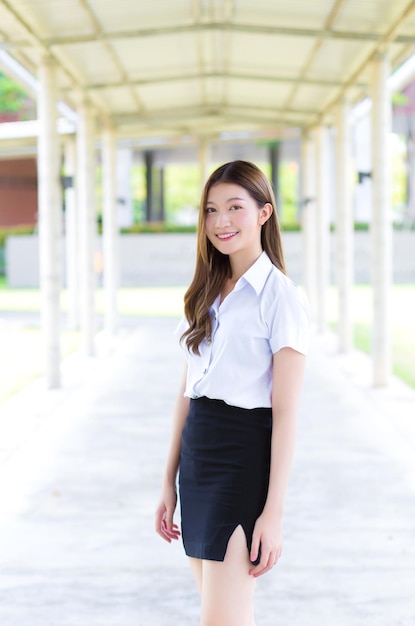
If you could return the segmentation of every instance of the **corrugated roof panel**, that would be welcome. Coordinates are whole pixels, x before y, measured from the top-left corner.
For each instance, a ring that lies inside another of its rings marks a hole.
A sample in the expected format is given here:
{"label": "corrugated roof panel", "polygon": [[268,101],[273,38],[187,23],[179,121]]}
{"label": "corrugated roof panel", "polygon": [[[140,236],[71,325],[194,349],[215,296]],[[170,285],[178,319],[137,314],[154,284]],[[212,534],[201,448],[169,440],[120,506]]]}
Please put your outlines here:
{"label": "corrugated roof panel", "polygon": [[163,76],[169,74],[176,75],[180,72],[187,72],[199,70],[199,67],[193,34],[170,35],[156,36],[152,38],[136,39],[116,39],[112,41],[113,48],[121,60],[126,72],[133,78],[151,77],[155,74]]}
{"label": "corrugated roof panel", "polygon": [[130,113],[137,113],[137,103],[130,88],[126,87],[120,87],[118,88],[105,89],[99,92],[99,97],[104,100],[110,110],[115,111],[119,114]]}
{"label": "corrugated roof panel", "polygon": [[142,86],[138,91],[141,100],[147,110],[154,111],[161,109],[165,110],[166,106],[173,108],[180,106],[187,106],[195,104],[202,105],[200,83],[198,80],[190,80],[188,81],[177,81],[169,84],[151,85]]}
{"label": "corrugated roof panel", "polygon": [[23,15],[26,22],[31,25],[42,38],[52,36],[59,34],[82,34],[92,32],[91,24],[87,17],[86,13],[81,4],[72,0],[13,0],[13,7]]}
{"label": "corrugated roof panel", "polygon": [[169,26],[181,23],[186,20],[190,23],[192,20],[191,3],[189,0],[151,0],[151,2],[136,0],[89,0],[90,5],[98,17],[104,29],[109,32],[118,30],[138,28]]}
{"label": "corrugated roof panel", "polygon": [[330,93],[330,91],[326,88],[310,85],[301,84],[301,81],[298,86],[292,108],[302,109],[309,109],[314,108],[317,114],[319,112]]}
{"label": "corrugated roof panel", "polygon": [[384,33],[388,28],[400,15],[408,5],[408,0],[352,0],[354,1],[345,2],[336,22],[335,27],[337,29],[351,30],[357,33],[365,32],[370,33]]}
{"label": "corrugated roof panel", "polygon": [[264,35],[242,34],[232,34],[230,53],[230,63],[234,69],[239,71],[246,70],[260,73],[272,71],[285,76],[296,75],[299,69],[305,64],[313,46],[313,39],[308,39],[301,37],[291,37],[279,35]]}
{"label": "corrugated roof panel", "polygon": [[403,25],[400,30],[400,31],[402,35],[406,35],[412,37],[413,39],[414,45],[415,43],[415,13],[412,13],[407,20]]}
{"label": "corrugated roof panel", "polygon": [[291,0],[288,2],[285,0],[257,0],[253,3],[252,0],[239,0],[235,5],[234,20],[249,24],[256,24],[297,27],[304,26],[308,28],[320,28],[323,20],[327,17],[333,6],[333,0]]}
{"label": "corrugated roof panel", "polygon": [[318,77],[325,76],[329,80],[337,80],[341,77],[345,78],[352,73],[359,61],[365,58],[372,50],[373,44],[369,43],[363,44],[360,42],[347,42],[336,40],[325,40],[317,52],[310,68],[308,76]]}
{"label": "corrugated roof panel", "polygon": [[81,44],[64,46],[60,48],[63,54],[71,59],[72,64],[77,67],[77,73],[83,73],[85,84],[107,81],[111,82],[120,80],[120,73],[111,55],[103,44],[99,42],[91,42]]}
{"label": "corrugated roof panel", "polygon": [[244,80],[230,79],[227,83],[226,87],[227,101],[234,106],[248,104],[252,106],[256,104],[260,107],[282,107],[291,89],[291,85],[287,84],[265,82],[258,80]]}

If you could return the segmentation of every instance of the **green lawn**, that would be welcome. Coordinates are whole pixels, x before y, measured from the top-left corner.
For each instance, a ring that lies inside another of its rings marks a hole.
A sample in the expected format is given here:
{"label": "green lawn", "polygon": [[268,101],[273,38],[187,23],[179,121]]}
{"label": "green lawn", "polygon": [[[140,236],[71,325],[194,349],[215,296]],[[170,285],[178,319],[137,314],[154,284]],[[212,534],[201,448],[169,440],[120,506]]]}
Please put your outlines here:
{"label": "green lawn", "polygon": [[[391,317],[393,362],[393,373],[415,388],[415,285],[409,284],[400,284],[392,286]],[[372,293],[369,285],[355,285],[353,293],[353,302],[354,338],[355,344],[358,349],[370,354],[371,350],[372,304]],[[335,330],[337,323],[337,287],[331,287],[329,291],[328,306],[328,318],[331,325]]]}
{"label": "green lawn", "polygon": [[[40,308],[40,294],[38,289],[8,289],[3,281],[0,281],[0,338],[1,354],[8,357],[0,360],[0,403],[35,378],[42,375],[42,338],[39,329],[25,327],[16,315],[16,321],[5,320],[1,321],[1,312],[38,312]],[[393,341],[393,372],[415,388],[415,285],[394,285],[391,316]],[[118,301],[120,315],[126,316],[166,316],[177,317],[181,315],[185,287],[172,287],[160,288],[143,287],[143,288],[120,289]],[[355,344],[360,349],[370,353],[371,335],[371,291],[368,285],[359,285],[354,288],[353,309]],[[79,348],[80,342],[79,331],[64,331],[62,337],[62,354],[66,355]],[[331,287],[329,291],[327,314],[331,326],[335,329],[337,321],[337,288]],[[96,306],[98,313],[102,313],[104,308],[104,295],[102,289],[97,291]],[[67,310],[67,294],[64,290],[61,300],[62,310]]]}
{"label": "green lawn", "polygon": [[[34,380],[43,375],[43,358],[42,335],[38,328],[25,327],[0,320],[0,341],[2,358],[0,360],[0,404]],[[61,349],[62,355],[66,356],[80,348],[80,332],[65,330],[62,334]]]}

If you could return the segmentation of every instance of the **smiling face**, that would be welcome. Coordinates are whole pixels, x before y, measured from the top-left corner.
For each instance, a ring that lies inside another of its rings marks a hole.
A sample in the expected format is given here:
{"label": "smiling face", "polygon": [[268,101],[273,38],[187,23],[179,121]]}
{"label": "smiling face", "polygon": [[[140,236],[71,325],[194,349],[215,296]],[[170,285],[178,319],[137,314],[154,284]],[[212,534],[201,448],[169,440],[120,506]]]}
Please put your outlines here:
{"label": "smiling face", "polygon": [[269,203],[260,207],[243,186],[229,183],[217,183],[210,188],[207,198],[205,209],[205,234],[214,247],[222,253],[231,256],[238,254],[254,259],[262,253],[261,238],[261,228],[272,212],[272,207]]}

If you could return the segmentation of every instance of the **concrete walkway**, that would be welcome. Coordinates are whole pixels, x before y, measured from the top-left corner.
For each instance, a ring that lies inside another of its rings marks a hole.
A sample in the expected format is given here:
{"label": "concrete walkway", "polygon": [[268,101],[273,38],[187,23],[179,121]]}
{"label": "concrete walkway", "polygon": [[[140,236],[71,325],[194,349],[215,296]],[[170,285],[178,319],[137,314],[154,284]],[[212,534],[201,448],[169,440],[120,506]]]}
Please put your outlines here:
{"label": "concrete walkway", "polygon": [[[3,407],[0,422],[0,626],[192,626],[198,625],[198,597],[180,544],[166,545],[153,531],[153,518],[168,439],[170,416],[182,367],[182,355],[171,334],[177,322],[171,319],[152,320],[140,319],[135,327],[123,331],[111,356],[103,350],[99,359],[87,361],[75,356],[64,364],[65,391],[44,393],[40,382]],[[346,357],[336,356],[331,336],[315,338],[308,364],[299,425],[299,437],[286,509],[284,554],[279,566],[257,582],[257,626],[415,626],[415,394],[396,382],[386,391],[371,390],[367,359],[356,354]]]}

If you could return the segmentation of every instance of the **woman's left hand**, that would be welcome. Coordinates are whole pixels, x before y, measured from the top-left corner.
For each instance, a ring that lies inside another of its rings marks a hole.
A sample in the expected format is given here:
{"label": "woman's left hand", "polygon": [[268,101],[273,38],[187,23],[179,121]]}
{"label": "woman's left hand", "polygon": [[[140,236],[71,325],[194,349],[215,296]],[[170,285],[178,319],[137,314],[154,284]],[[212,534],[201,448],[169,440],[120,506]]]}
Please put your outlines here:
{"label": "woman's left hand", "polygon": [[252,540],[250,559],[254,562],[258,556],[259,548],[261,548],[260,563],[249,570],[249,574],[256,578],[264,574],[273,568],[280,558],[282,550],[282,519],[271,515],[264,511],[257,520],[254,528]]}

